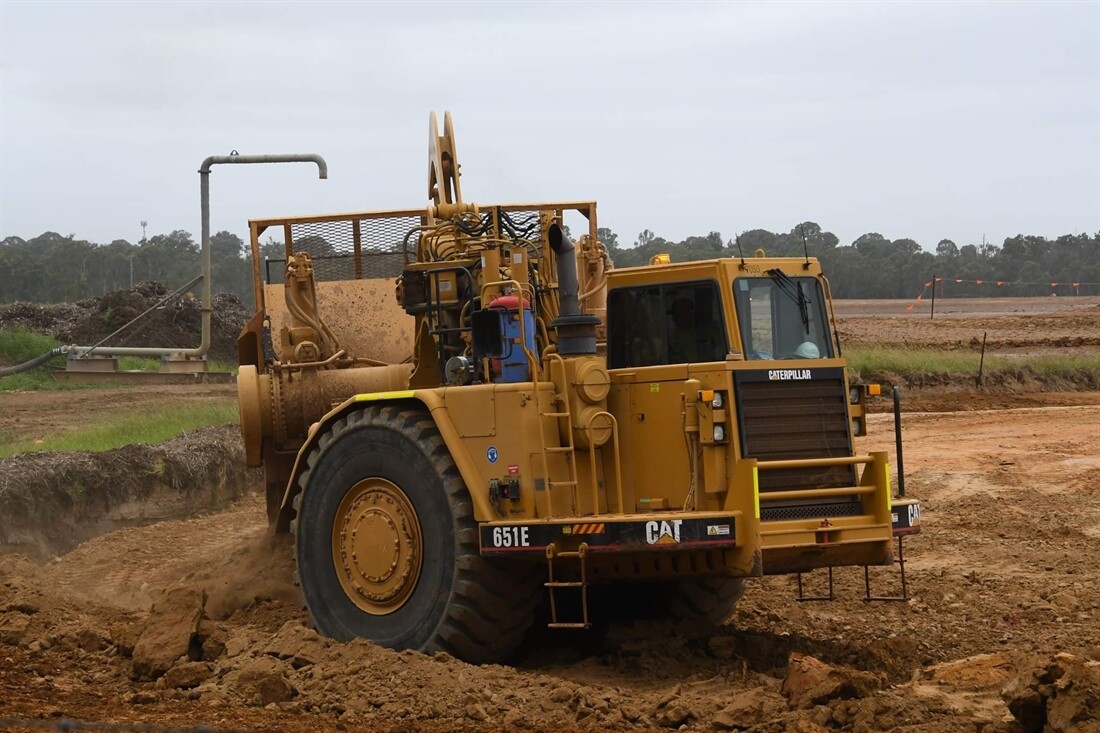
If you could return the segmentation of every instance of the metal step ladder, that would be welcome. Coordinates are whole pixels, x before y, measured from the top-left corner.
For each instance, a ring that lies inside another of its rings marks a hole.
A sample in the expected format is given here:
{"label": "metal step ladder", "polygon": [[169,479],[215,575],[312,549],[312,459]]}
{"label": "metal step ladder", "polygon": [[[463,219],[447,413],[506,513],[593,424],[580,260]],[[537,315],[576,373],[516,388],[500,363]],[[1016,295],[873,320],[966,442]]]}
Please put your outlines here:
{"label": "metal step ladder", "polygon": [[[571,505],[570,510],[572,514],[576,514],[578,502],[578,473],[576,464],[575,445],[573,440],[572,419],[568,406],[568,396],[564,394],[554,394],[551,398],[555,404],[561,403],[562,411],[541,411],[541,398],[536,391],[536,399],[540,406],[539,432],[545,473],[547,484],[546,488],[548,517],[555,516],[553,509],[553,495],[555,487],[569,486]],[[566,432],[567,440],[564,446],[548,446],[544,426],[543,418],[553,418],[555,422],[564,417],[569,428]],[[555,481],[550,478],[551,472],[549,454],[562,454],[565,461],[568,479],[563,481]],[[564,360],[558,354],[550,354],[546,357],[551,361],[556,360],[560,362],[563,375],[565,370]]]}
{"label": "metal step ladder", "polygon": [[[863,566],[865,591],[863,599],[866,602],[878,601],[895,602],[907,602],[910,598],[905,568],[906,562],[904,552],[903,535],[896,535],[898,553],[894,563],[897,567],[900,578],[901,595],[873,595],[871,588],[871,578],[869,566]],[[803,582],[803,573],[796,573],[798,594],[795,599],[800,602],[829,601],[835,601],[833,567],[827,567],[827,593],[823,595],[810,596],[805,593]]]}
{"label": "metal step ladder", "polygon": [[[544,584],[548,591],[550,603],[550,621],[547,628],[568,629],[588,629],[591,625],[589,620],[588,603],[588,587],[586,561],[588,548],[587,543],[581,543],[576,551],[559,551],[552,542],[547,546],[546,553],[548,564],[548,581]],[[567,622],[559,621],[555,591],[561,589],[576,589],[580,591],[581,612],[582,622]],[[579,563],[580,581],[566,581],[556,580],[554,567],[556,558],[576,559]]]}

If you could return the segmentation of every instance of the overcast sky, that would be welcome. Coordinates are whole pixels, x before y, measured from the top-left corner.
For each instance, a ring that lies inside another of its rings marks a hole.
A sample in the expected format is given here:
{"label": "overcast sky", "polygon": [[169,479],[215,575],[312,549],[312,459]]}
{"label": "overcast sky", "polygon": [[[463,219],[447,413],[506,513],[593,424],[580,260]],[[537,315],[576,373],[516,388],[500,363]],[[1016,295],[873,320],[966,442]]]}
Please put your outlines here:
{"label": "overcast sky", "polygon": [[727,238],[754,227],[787,232],[800,220],[815,220],[848,244],[865,231],[915,239],[930,251],[942,237],[968,244],[1022,233],[1047,235],[1100,231],[1100,2],[736,3],[311,3],[31,2],[0,0],[0,235],[30,238],[49,230],[93,241],[139,240],[144,219],[151,235],[181,229],[200,234],[198,166],[211,154],[320,152],[330,165],[329,181],[304,164],[215,168],[211,176],[213,228],[246,235],[248,218],[421,206],[427,199],[427,113],[453,110],[465,200],[485,203],[596,199],[601,222],[628,244],[646,227],[671,240],[718,230]]}

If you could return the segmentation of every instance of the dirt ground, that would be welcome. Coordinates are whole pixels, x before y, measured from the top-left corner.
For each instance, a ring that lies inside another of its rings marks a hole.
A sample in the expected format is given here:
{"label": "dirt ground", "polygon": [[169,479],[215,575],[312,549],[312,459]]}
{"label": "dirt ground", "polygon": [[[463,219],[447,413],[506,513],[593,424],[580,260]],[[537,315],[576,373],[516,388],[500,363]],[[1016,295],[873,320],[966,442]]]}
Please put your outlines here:
{"label": "dirt ground", "polygon": [[984,336],[988,350],[1001,354],[1019,352],[1030,354],[1057,353],[1057,349],[1075,349],[1079,353],[1100,354],[1100,296],[1080,297],[1009,298],[989,299],[939,299],[933,314],[930,301],[870,300],[844,300],[835,302],[835,310],[842,344],[923,347],[957,350],[980,350]]}
{"label": "dirt ground", "polygon": [[[799,603],[795,578],[754,579],[732,618],[720,628],[687,628],[643,622],[612,627],[603,638],[539,637],[513,666],[471,666],[444,655],[393,652],[362,642],[335,645],[309,631],[292,583],[289,546],[267,534],[262,498],[254,494],[219,512],[110,531],[42,565],[15,554],[0,555],[0,730],[34,730],[69,719],[117,724],[202,725],[214,730],[517,731],[663,730],[854,731],[981,731],[1100,730],[1100,443],[1100,400],[1096,391],[1010,393],[928,387],[906,395],[916,409],[904,415],[906,491],[922,500],[924,533],[905,542],[909,602],[865,602],[862,569],[836,571],[836,601]],[[1038,317],[1061,319],[1068,337],[1100,340],[1100,302],[1042,315],[1048,299],[1031,311],[997,316],[988,301],[979,315],[937,315],[937,329],[925,329],[911,316],[840,304],[841,329],[862,330],[910,344],[954,342],[979,327],[1006,341]],[[0,410],[0,431],[15,418],[44,429],[79,415],[78,406],[54,408],[48,397],[21,395]],[[220,386],[125,392],[129,401],[232,399]],[[891,415],[870,416],[871,437],[859,439],[859,451],[894,450]],[[1017,349],[1077,349],[1047,325]],[[897,568],[871,569],[874,593],[898,593]],[[806,577],[808,593],[825,590],[824,572]]]}

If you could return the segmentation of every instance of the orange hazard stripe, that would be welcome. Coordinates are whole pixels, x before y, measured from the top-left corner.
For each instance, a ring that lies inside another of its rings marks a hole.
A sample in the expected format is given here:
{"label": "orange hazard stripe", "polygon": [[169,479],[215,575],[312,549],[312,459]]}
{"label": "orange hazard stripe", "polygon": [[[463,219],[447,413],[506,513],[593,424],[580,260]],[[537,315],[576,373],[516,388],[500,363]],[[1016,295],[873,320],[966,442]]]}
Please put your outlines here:
{"label": "orange hazard stripe", "polygon": [[602,534],[605,530],[605,524],[601,523],[591,523],[589,524],[577,524],[573,525],[572,532],[574,534]]}

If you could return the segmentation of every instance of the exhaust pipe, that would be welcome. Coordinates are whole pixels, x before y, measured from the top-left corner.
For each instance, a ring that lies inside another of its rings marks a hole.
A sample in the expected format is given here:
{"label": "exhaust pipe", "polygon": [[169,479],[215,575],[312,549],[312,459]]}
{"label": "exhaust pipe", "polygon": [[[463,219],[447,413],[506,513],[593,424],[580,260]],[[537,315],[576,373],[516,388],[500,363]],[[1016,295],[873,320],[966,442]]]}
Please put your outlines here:
{"label": "exhaust pipe", "polygon": [[557,258],[557,271],[559,298],[559,316],[549,325],[557,331],[557,352],[563,356],[592,355],[597,354],[596,327],[602,322],[598,316],[591,314],[582,314],[580,308],[575,246],[559,224],[554,224],[549,228],[548,237],[549,243]]}

